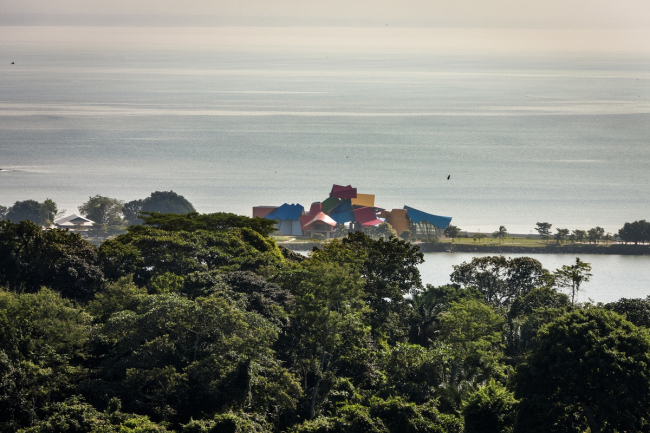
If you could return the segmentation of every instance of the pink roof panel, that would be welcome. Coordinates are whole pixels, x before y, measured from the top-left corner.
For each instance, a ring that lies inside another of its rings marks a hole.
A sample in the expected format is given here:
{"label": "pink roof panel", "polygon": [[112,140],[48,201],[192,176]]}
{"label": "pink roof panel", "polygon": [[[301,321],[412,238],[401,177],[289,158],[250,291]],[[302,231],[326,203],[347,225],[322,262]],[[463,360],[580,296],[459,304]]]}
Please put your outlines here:
{"label": "pink roof panel", "polygon": [[369,207],[365,207],[357,209],[353,210],[355,217],[356,221],[360,223],[363,226],[375,226],[382,223],[384,221],[379,220],[376,215],[373,209]]}
{"label": "pink roof panel", "polygon": [[322,212],[319,212],[315,217],[305,224],[304,223],[303,227],[306,227],[316,222],[321,222],[331,226],[336,226],[337,222],[331,218],[331,217],[326,214]]}

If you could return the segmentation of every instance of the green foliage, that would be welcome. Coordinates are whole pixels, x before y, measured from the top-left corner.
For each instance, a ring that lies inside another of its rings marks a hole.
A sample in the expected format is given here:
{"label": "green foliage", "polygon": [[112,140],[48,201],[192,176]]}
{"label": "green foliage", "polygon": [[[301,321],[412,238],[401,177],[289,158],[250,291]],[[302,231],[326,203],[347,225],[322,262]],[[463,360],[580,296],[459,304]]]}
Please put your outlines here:
{"label": "green foliage", "polygon": [[566,229],[556,228],[556,232],[554,236],[554,239],[559,243],[566,241],[569,235],[569,229]]}
{"label": "green foliage", "polygon": [[453,225],[449,225],[443,230],[443,234],[447,237],[452,239],[452,242],[459,235],[461,230],[459,227]]}
{"label": "green foliage", "polygon": [[44,286],[49,287],[66,297],[79,300],[89,299],[100,286],[103,280],[103,274],[100,267],[96,248],[78,235],[60,229],[44,230],[34,222],[24,221],[16,225],[10,221],[0,221],[0,284],[5,284],[9,289],[17,291],[35,292]]}
{"label": "green foliage", "polygon": [[635,245],[639,243],[650,242],[650,222],[643,220],[639,220],[631,223],[627,222],[624,225],[618,232],[618,235],[623,242],[633,242]]}
{"label": "green foliage", "polygon": [[565,265],[553,272],[552,279],[553,285],[554,285],[560,288],[571,289],[571,300],[572,304],[575,304],[575,298],[583,282],[588,282],[592,275],[590,272],[592,268],[589,263],[582,262],[579,258],[576,258],[575,264],[570,266]]}
{"label": "green foliage", "polygon": [[57,205],[50,199],[46,199],[42,204],[34,200],[16,201],[6,212],[4,218],[12,221],[18,223],[22,221],[28,220],[40,226],[48,226],[52,224],[57,214]]}
{"label": "green foliage", "polygon": [[518,296],[524,295],[534,288],[546,284],[545,276],[547,272],[538,260],[527,257],[509,258],[502,256],[487,256],[472,259],[470,263],[464,262],[460,265],[454,266],[454,270],[450,277],[452,282],[459,284],[464,287],[472,287],[478,290],[483,294],[485,301],[495,306],[507,306]]}
{"label": "green foliage", "polygon": [[509,391],[500,383],[490,379],[486,385],[481,387],[476,391],[470,394],[464,403],[462,412],[464,417],[465,433],[507,433],[512,431],[515,419],[515,409],[516,401],[513,394]]}
{"label": "green foliage", "polygon": [[502,378],[504,368],[501,362],[503,343],[502,331],[504,322],[504,318],[497,314],[487,305],[481,302],[469,299],[453,303],[447,311],[441,315],[439,327],[439,341],[450,346],[450,365],[445,374],[445,382],[452,386],[458,387],[464,382],[484,381],[491,377]]}
{"label": "green foliage", "polygon": [[319,394],[321,383],[336,373],[342,358],[352,357],[367,344],[367,336],[369,332],[365,317],[369,311],[363,300],[363,281],[358,273],[347,266],[306,262],[304,267],[287,277],[284,284],[295,295],[295,302],[291,316],[294,322],[292,331],[293,361],[305,376],[309,416],[313,417],[322,398]]}
{"label": "green foliage", "polygon": [[493,232],[493,236],[494,238],[498,238],[500,241],[500,242],[507,237],[508,233],[506,228],[504,226],[500,226],[498,231]]}
{"label": "green foliage", "polygon": [[650,328],[650,295],[644,299],[634,299],[622,298],[615,302],[609,303],[604,305],[604,308],[615,312],[625,317],[629,321],[638,327]]}
{"label": "green foliage", "polygon": [[412,239],[413,234],[411,230],[407,229],[408,230],[404,230],[400,235],[400,238],[407,242],[410,242]]}
{"label": "green foliage", "polygon": [[364,233],[369,237],[376,240],[379,239],[388,239],[392,237],[397,237],[397,232],[393,229],[391,225],[387,223],[382,223],[378,225],[366,227],[363,229],[363,233]]}
{"label": "green foliage", "polygon": [[445,373],[449,365],[451,352],[447,346],[438,344],[427,348],[418,345],[404,344],[399,344],[389,349],[388,354],[384,356],[382,369],[386,375],[386,382],[380,394],[389,397],[399,396],[418,404],[422,404],[436,397],[436,389],[445,381]]}
{"label": "green foliage", "polygon": [[536,344],[525,363],[517,367],[515,395],[521,402],[515,431],[531,433],[548,432],[583,431],[589,426],[591,432],[639,431],[647,425],[650,400],[650,336],[615,313],[598,308],[590,308],[570,312],[539,330]]}
{"label": "green foliage", "polygon": [[164,433],[169,432],[166,428],[150,421],[148,417],[121,413],[116,411],[110,412],[100,412],[91,405],[85,402],[80,397],[74,396],[62,402],[51,404],[46,408],[47,416],[32,427],[19,430],[19,433]]}
{"label": "green foliage", "polygon": [[85,372],[81,365],[84,355],[84,346],[87,337],[86,330],[90,317],[80,309],[50,290],[44,289],[34,294],[17,294],[0,290],[0,431],[15,431],[16,427],[28,425],[39,416],[45,404],[64,395],[72,390],[74,383],[84,376]]}
{"label": "green foliage", "polygon": [[602,228],[597,226],[597,227],[589,229],[587,232],[587,238],[590,243],[598,244],[602,240],[605,235],[605,230]]}
{"label": "green foliage", "polygon": [[139,200],[134,200],[125,204],[123,210],[125,219],[131,224],[141,224],[140,213],[145,212],[184,214],[197,211],[187,199],[173,191],[157,191],[152,193],[149,197]]}
{"label": "green foliage", "polygon": [[268,219],[256,217],[252,218],[231,213],[222,213],[200,214],[196,212],[191,212],[183,214],[173,213],[163,213],[143,211],[141,214],[143,224],[167,231],[184,231],[193,232],[198,230],[215,231],[224,231],[236,228],[249,228],[265,236],[275,231],[275,221]]}
{"label": "green foliage", "polygon": [[385,400],[377,398],[371,399],[367,406],[361,405],[345,405],[340,408],[337,415],[327,418],[323,417],[308,421],[289,430],[290,433],[384,433],[393,432],[416,433],[459,433],[463,431],[462,423],[458,418],[440,413],[432,404],[417,405],[396,397]]}
{"label": "green foliage", "polygon": [[411,298],[407,302],[412,307],[409,318],[410,325],[409,340],[422,346],[427,347],[436,339],[437,330],[434,325],[438,323],[440,314],[447,309],[454,302],[466,299],[481,299],[481,293],[474,289],[462,289],[458,286],[445,286],[435,287],[431,285],[427,285],[425,290],[413,293]]}
{"label": "green foliage", "polygon": [[88,201],[78,208],[81,214],[95,223],[92,229],[92,233],[107,234],[111,234],[123,229],[122,210],[124,205],[123,201],[113,198],[97,195],[93,197],[89,197]]}
{"label": "green foliage", "polygon": [[299,388],[296,382],[274,358],[271,346],[277,337],[277,328],[257,314],[240,311],[226,299],[217,297],[199,298],[193,301],[174,294],[145,296],[134,309],[116,312],[104,323],[96,325],[92,332],[94,347],[104,353],[98,374],[102,379],[88,382],[84,389],[96,398],[106,395],[119,397],[129,411],[144,413],[162,419],[188,422],[190,418],[212,413],[220,408],[227,407],[258,411],[272,418],[282,410],[293,407]]}
{"label": "green foliage", "polygon": [[[284,259],[277,245],[270,239],[249,228],[235,229],[219,232],[213,232],[201,230],[193,232],[177,231],[167,231],[144,226],[131,226],[128,233],[120,236],[100,248],[100,256],[111,278],[116,279],[132,272],[136,283],[145,284],[155,275],[170,273],[181,276],[196,272],[202,272],[214,270],[230,271],[237,270],[247,270],[262,272],[266,269],[280,266],[284,263]],[[122,258],[126,258],[125,264]]]}
{"label": "green foliage", "polygon": [[4,220],[6,217],[7,213],[9,210],[9,208],[5,206],[0,205],[0,220]]}
{"label": "green foliage", "polygon": [[536,225],[537,226],[535,229],[539,234],[543,240],[547,240],[550,238],[551,232],[552,224],[545,222],[537,222]]}

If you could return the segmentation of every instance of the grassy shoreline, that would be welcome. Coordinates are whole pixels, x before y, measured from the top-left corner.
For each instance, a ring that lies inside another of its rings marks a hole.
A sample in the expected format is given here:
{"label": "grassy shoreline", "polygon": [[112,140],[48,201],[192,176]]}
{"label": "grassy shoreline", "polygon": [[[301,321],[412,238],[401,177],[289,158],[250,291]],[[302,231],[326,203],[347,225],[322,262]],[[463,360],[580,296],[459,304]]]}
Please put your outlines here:
{"label": "grassy shoreline", "polygon": [[[547,243],[541,239],[509,237],[502,242],[487,240],[481,242],[475,241],[471,238],[456,238],[453,242],[449,239],[442,239],[437,243],[415,242],[414,244],[419,246],[422,252],[468,252],[502,254],[597,254],[620,255],[650,255],[650,245],[640,245],[612,243],[608,244],[576,244],[566,243],[558,244],[551,241]],[[274,237],[277,243],[293,251],[309,251],[322,244],[305,238],[291,237]]]}

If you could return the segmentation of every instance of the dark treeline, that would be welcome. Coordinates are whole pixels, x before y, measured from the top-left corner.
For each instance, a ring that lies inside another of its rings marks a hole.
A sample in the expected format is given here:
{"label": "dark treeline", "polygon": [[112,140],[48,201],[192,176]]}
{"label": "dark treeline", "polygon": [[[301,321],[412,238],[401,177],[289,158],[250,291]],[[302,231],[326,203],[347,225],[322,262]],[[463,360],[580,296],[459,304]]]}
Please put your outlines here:
{"label": "dark treeline", "polygon": [[360,231],[326,244],[306,258],[280,247],[268,236],[274,222],[226,214],[145,214],[124,233],[95,247],[77,235],[60,229],[45,230],[30,221],[0,221],[0,380],[0,432],[438,432],[596,432],[650,431],[650,299],[625,299],[606,305],[579,304],[575,296],[590,276],[590,266],[577,258],[573,265],[549,272],[535,258],[482,257],[454,267],[449,287],[423,286],[417,266],[424,260],[417,247],[397,238],[373,239]]}

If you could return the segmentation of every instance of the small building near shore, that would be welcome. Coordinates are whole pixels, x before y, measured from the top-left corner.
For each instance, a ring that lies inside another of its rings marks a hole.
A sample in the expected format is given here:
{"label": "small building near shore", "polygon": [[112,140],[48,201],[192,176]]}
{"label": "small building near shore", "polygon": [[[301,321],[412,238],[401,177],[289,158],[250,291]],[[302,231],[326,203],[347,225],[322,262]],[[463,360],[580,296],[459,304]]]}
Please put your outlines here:
{"label": "small building near shore", "polygon": [[53,226],[56,228],[67,229],[74,232],[83,232],[87,231],[94,226],[95,222],[91,220],[81,216],[74,214],[55,220]]}

